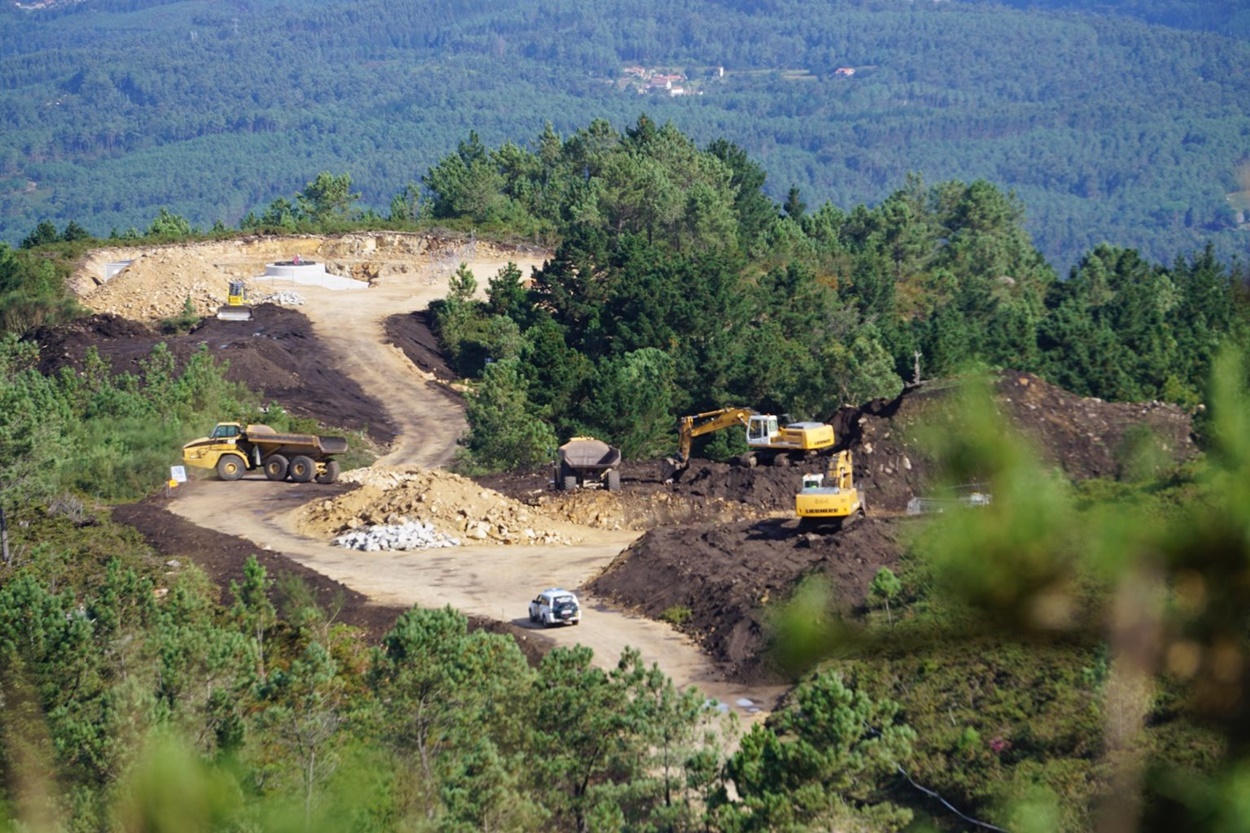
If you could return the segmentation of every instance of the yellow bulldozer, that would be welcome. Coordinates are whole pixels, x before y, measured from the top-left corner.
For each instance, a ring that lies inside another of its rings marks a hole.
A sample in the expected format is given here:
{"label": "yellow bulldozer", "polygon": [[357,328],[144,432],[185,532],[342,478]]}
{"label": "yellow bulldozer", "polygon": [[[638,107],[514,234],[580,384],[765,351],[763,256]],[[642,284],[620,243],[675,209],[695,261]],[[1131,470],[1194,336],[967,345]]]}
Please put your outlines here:
{"label": "yellow bulldozer", "polygon": [[804,475],[800,491],[796,494],[795,507],[801,526],[822,526],[838,530],[865,516],[866,509],[863,499],[853,480],[852,452],[845,450],[832,457],[826,473]]}
{"label": "yellow bulldozer", "polygon": [[245,283],[241,280],[230,280],[228,286],[227,303],[218,309],[217,318],[223,320],[248,321],[253,318],[251,306],[247,303]]}

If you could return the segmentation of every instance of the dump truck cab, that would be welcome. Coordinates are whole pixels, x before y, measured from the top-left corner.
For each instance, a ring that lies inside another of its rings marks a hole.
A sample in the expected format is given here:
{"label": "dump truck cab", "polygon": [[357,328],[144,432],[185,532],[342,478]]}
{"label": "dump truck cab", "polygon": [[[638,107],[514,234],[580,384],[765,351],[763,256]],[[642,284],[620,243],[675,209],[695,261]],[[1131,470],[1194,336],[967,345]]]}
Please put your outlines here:
{"label": "dump truck cab", "polygon": [[234,441],[238,439],[242,432],[242,427],[240,423],[218,423],[210,434],[208,438],[221,441]]}

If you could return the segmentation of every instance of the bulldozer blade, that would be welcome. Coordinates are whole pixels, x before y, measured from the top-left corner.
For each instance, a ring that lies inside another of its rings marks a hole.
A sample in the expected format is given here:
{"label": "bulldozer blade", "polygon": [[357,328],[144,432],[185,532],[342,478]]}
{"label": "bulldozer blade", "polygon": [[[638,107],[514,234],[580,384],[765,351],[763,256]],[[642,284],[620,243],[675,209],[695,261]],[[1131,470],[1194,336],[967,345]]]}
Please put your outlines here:
{"label": "bulldozer blade", "polygon": [[218,311],[216,317],[221,320],[242,321],[247,321],[252,320],[253,316],[250,308],[234,306],[223,306]]}

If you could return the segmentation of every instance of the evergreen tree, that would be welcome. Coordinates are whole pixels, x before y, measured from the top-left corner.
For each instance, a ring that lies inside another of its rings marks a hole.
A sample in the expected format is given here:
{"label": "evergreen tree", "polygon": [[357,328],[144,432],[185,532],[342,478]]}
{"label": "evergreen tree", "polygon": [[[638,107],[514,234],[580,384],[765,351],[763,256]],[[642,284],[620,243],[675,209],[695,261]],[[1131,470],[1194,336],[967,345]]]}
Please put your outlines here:
{"label": "evergreen tree", "polygon": [[550,460],[558,443],[553,430],[535,411],[529,402],[517,359],[509,359],[488,364],[479,385],[467,397],[466,410],[471,428],[465,442],[468,460],[473,464],[497,470],[513,470],[535,467]]}
{"label": "evergreen tree", "polygon": [[34,230],[21,241],[21,248],[28,249],[57,242],[60,238],[53,223],[47,219],[39,223]]}
{"label": "evergreen tree", "polygon": [[321,225],[331,220],[341,220],[349,217],[353,204],[359,200],[362,195],[351,192],[352,182],[350,175],[346,173],[335,175],[323,170],[313,181],[306,184],[304,189],[296,195],[296,201],[302,215],[317,225]]}

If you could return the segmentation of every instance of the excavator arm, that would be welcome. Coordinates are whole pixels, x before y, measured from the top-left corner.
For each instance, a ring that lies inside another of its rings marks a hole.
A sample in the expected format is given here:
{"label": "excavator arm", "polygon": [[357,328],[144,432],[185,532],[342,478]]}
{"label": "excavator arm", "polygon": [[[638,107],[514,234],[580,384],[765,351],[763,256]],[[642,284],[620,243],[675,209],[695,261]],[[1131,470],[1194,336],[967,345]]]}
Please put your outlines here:
{"label": "excavator arm", "polygon": [[727,407],[718,410],[680,417],[678,421],[679,447],[677,462],[682,466],[688,463],[692,447],[692,442],[695,437],[718,431],[736,425],[747,426],[754,411],[749,408]]}

